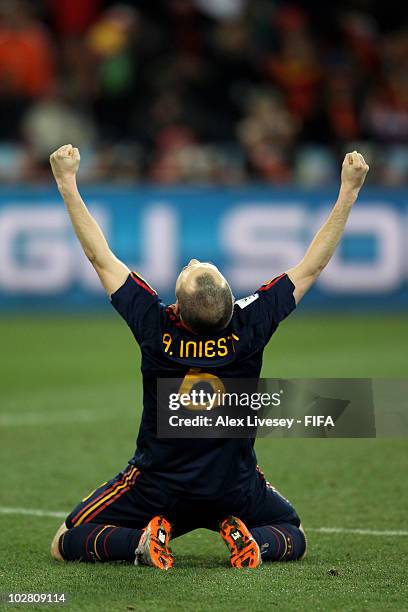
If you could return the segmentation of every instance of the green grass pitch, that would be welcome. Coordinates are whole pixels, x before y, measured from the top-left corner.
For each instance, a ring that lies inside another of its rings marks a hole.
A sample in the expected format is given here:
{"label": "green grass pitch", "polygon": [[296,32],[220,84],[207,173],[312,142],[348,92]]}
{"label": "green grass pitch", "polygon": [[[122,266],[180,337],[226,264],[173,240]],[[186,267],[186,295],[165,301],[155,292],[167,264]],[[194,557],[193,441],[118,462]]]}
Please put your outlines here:
{"label": "green grass pitch", "polygon": [[[0,451],[1,473],[0,508],[0,592],[66,592],[68,597],[67,609],[80,611],[265,610],[407,610],[407,571],[408,537],[347,533],[325,534],[309,530],[309,555],[302,563],[264,564],[258,571],[228,569],[226,548],[217,534],[199,530],[172,542],[177,566],[168,572],[122,564],[61,564],[49,557],[49,542],[62,519],[52,517],[1,513],[1,508],[32,509],[67,512],[88,492],[123,468],[133,452],[141,400],[138,351],[124,323],[116,316],[59,318],[4,318],[0,320],[1,356],[0,385]],[[335,527],[377,530],[407,530],[407,502],[406,483],[408,440],[401,439],[332,440],[291,438],[257,441],[258,459],[269,480],[294,503],[306,528]],[[310,317],[297,313],[281,326],[265,354],[263,375],[285,377],[407,377],[408,318],[401,316],[379,317]]]}

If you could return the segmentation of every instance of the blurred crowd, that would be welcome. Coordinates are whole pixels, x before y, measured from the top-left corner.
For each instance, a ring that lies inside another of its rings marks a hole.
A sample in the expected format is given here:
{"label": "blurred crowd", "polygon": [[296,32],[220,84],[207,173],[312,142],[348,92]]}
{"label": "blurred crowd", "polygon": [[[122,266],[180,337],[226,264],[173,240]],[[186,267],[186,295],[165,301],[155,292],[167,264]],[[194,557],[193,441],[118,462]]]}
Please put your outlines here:
{"label": "blurred crowd", "polygon": [[359,147],[372,167],[371,183],[402,187],[408,179],[408,28],[402,3],[351,0],[331,3],[267,0],[141,0],[121,3],[96,0],[0,0],[0,183],[49,181],[48,155],[64,142],[81,148],[81,181],[130,183],[144,181],[162,184],[241,184],[249,181],[320,186],[337,179],[339,162],[345,151]]}

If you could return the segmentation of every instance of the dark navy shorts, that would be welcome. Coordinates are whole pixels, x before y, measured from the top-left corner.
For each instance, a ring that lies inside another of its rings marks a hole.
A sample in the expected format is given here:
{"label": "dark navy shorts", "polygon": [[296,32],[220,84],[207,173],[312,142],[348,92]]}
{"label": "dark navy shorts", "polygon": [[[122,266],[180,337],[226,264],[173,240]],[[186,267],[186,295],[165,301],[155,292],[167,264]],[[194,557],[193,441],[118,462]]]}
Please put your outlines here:
{"label": "dark navy shorts", "polygon": [[172,537],[177,537],[195,529],[204,528],[217,531],[220,522],[230,514],[241,518],[249,528],[280,523],[290,523],[296,526],[300,526],[300,520],[293,506],[271,485],[266,481],[262,472],[258,469],[247,487],[218,499],[194,501],[178,497],[160,488],[160,484],[148,478],[135,466],[129,465],[125,470],[119,473],[116,477],[100,486],[78,504],[66,519],[66,525],[69,529],[89,522],[141,529],[156,515],[164,515],[172,523]]}

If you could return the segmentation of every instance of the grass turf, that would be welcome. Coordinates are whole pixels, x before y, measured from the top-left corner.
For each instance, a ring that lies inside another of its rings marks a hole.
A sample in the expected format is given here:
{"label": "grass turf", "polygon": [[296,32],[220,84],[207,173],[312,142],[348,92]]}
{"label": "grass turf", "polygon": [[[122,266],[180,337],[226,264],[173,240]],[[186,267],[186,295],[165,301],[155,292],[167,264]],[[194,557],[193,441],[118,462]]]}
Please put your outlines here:
{"label": "grass turf", "polygon": [[[133,452],[141,395],[138,352],[125,325],[117,318],[72,318],[0,319],[1,357],[0,402],[0,460],[2,467],[0,507],[69,511],[87,492],[119,471]],[[172,542],[177,565],[170,573],[122,564],[60,564],[49,558],[49,542],[61,519],[0,514],[0,592],[66,592],[69,610],[195,610],[406,610],[408,537],[390,537],[369,535],[308,533],[310,553],[302,563],[265,564],[257,571],[228,569],[226,549],[216,534],[199,530]],[[306,527],[335,527],[381,529],[406,529],[407,501],[404,484],[408,445],[406,440],[333,440],[289,438],[257,441],[258,459],[267,476],[295,505]],[[263,375],[273,377],[341,376],[406,377],[407,370],[408,317],[303,317],[296,314],[277,332],[265,355]]]}

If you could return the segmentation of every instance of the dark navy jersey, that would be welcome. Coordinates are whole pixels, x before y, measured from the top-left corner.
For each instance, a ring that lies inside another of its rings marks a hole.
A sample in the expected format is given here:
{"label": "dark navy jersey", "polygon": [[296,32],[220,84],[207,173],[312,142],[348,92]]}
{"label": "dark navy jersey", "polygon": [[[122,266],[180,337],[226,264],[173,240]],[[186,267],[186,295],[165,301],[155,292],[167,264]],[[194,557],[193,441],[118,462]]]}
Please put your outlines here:
{"label": "dark navy jersey", "polygon": [[252,439],[157,439],[157,378],[184,378],[191,370],[216,374],[220,378],[245,378],[257,379],[260,375],[264,348],[282,320],[295,308],[294,286],[286,273],[267,282],[252,295],[235,302],[233,316],[229,325],[225,330],[212,336],[201,336],[187,330],[172,306],[165,306],[144,279],[132,272],[122,287],[111,296],[111,303],[126,321],[141,349],[141,367],[143,379],[143,410],[136,451],[131,463],[139,467],[147,477],[157,481],[157,485],[181,496],[192,498],[215,498],[245,486],[256,470],[256,459]]}

